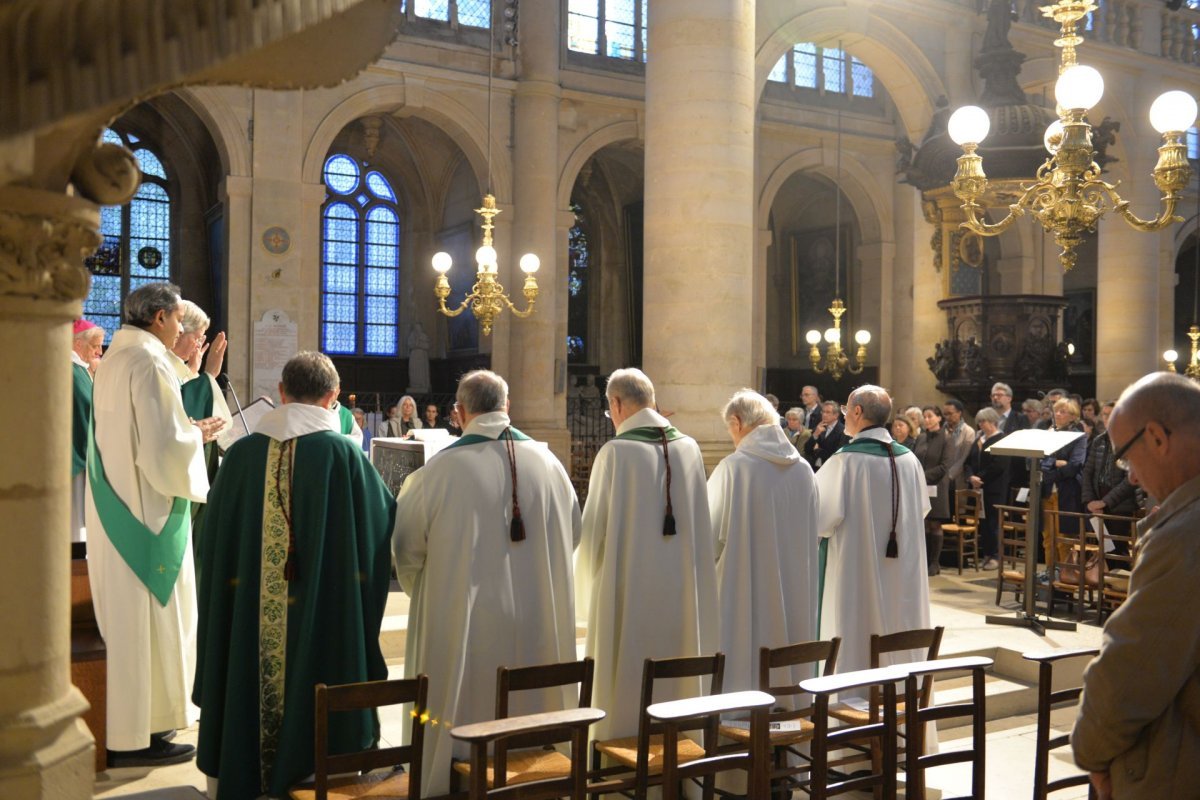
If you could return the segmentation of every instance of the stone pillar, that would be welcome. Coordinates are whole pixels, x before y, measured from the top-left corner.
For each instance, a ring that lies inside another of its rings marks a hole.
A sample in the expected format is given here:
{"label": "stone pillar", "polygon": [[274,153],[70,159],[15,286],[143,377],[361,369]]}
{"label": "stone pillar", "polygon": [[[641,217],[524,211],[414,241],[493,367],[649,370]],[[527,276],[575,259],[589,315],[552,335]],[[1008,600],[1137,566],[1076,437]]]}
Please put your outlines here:
{"label": "stone pillar", "polygon": [[929,249],[927,243],[921,248],[914,225],[921,220],[918,194],[911,186],[893,183],[894,229],[892,233],[895,239],[890,310],[882,316],[880,328],[873,341],[880,360],[880,378],[897,400],[906,403],[924,403],[924,397],[915,393],[913,367],[915,358],[913,333],[914,327],[914,280],[916,272],[929,268]]}
{"label": "stone pillar", "polygon": [[[1096,343],[1097,361],[1097,397],[1114,398],[1129,384],[1148,373],[1161,368],[1158,320],[1159,300],[1159,278],[1162,238],[1174,232],[1153,234],[1136,231],[1111,212],[1099,228],[1097,275]],[[1156,188],[1148,176],[1151,166],[1140,152],[1134,155],[1131,149],[1132,159],[1127,171],[1133,178],[1122,183],[1120,189],[1122,196],[1140,216],[1149,217],[1158,209]]]}
{"label": "stone pillar", "polygon": [[[70,679],[70,601],[69,536],[71,420],[71,321],[78,317],[90,283],[81,261],[100,244],[98,207],[78,196],[11,186],[0,187],[0,372],[6,388],[0,395],[0,411],[6,420],[0,442],[0,510],[4,559],[0,559],[0,632],[0,797],[63,800],[92,797],[94,741],[80,717],[89,705]],[[36,419],[30,417],[30,399],[35,399]]]}
{"label": "stone pillar", "polygon": [[[920,195],[915,195],[906,203],[897,203],[896,222],[906,240],[911,241],[913,257],[912,345],[910,351],[908,391],[904,396],[913,398],[913,403],[928,404],[938,400],[935,376],[930,372],[926,359],[933,354],[935,344],[948,336],[946,317],[936,302],[946,296],[943,284],[943,274],[948,267],[941,265],[940,257],[944,251],[943,236],[934,206],[928,202],[921,206]],[[938,243],[940,249],[934,252],[933,241]]]}
{"label": "stone pillar", "polygon": [[561,93],[558,72],[560,3],[546,3],[535,12],[520,15],[519,75],[516,87],[513,152],[514,197],[513,236],[506,288],[520,309],[525,304],[521,292],[525,276],[517,267],[520,256],[530,251],[541,259],[541,270],[537,273],[539,292],[535,313],[527,319],[510,319],[509,366],[506,377],[510,385],[513,420],[522,430],[547,443],[565,465],[569,464],[569,436],[566,426],[565,388],[556,384],[556,363],[565,365],[566,273],[566,247],[559,247],[557,198],[558,190],[558,112]]}
{"label": "stone pillar", "polygon": [[753,298],[755,93],[754,86],[755,0],[655,0],[650,9],[646,94],[644,281],[644,366],[655,384],[661,409],[675,412],[673,423],[700,441],[707,455],[730,451],[731,445],[718,413],[733,391],[753,383]]}
{"label": "stone pillar", "polygon": [[227,242],[227,336],[232,346],[226,353],[226,371],[240,400],[247,402],[253,399],[251,384],[253,321],[251,313],[250,268],[253,246],[251,239],[252,178],[248,176],[230,176],[223,179],[219,193],[224,198]]}

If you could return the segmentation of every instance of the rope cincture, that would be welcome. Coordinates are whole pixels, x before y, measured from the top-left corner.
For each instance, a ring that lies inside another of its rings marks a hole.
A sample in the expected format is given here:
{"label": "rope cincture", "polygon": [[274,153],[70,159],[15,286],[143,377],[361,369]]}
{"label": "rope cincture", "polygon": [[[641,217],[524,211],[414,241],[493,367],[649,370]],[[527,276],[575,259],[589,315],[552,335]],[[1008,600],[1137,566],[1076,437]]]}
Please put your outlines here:
{"label": "rope cincture", "polygon": [[665,428],[659,428],[666,470],[665,484],[666,488],[666,506],[663,525],[663,536],[676,536],[676,525],[671,498],[671,467],[669,459],[668,442]]}
{"label": "rope cincture", "polygon": [[500,435],[505,439],[510,468],[512,483],[512,492],[513,514],[510,526],[510,541],[519,542],[525,540],[526,536],[518,498],[518,478],[515,460],[515,445],[511,425]]}
{"label": "rope cincture", "polygon": [[289,439],[281,444],[281,454],[276,466],[275,485],[276,496],[282,498],[283,465],[286,461],[289,466],[288,475],[289,487],[287,504],[280,503],[280,507],[288,529],[288,542],[287,557],[284,567],[284,578],[288,583],[298,578],[298,561],[296,555],[296,541],[293,521],[293,494],[291,490],[291,470],[294,454],[295,439]]}
{"label": "rope cincture", "polygon": [[898,545],[896,534],[898,519],[900,495],[899,487],[898,470],[892,441],[884,442],[887,448],[892,477],[891,485],[892,513],[892,520],[888,543],[885,552],[885,558],[898,558]]}

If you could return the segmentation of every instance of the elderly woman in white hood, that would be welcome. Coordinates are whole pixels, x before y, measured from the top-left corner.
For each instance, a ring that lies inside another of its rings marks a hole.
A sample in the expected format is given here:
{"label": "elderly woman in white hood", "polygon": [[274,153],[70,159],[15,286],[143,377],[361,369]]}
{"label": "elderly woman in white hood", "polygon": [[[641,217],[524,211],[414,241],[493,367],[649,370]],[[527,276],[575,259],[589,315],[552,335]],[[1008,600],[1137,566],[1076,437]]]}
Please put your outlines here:
{"label": "elderly woman in white hood", "polygon": [[[708,483],[709,508],[717,545],[718,593],[720,608],[720,649],[726,655],[724,691],[757,689],[757,661],[760,646],[774,647],[817,639],[818,585],[817,491],[811,466],[796,451],[779,425],[779,416],[764,396],[745,388],[732,396],[722,413],[736,450],[717,465]],[[797,674],[796,681],[810,676]]]}

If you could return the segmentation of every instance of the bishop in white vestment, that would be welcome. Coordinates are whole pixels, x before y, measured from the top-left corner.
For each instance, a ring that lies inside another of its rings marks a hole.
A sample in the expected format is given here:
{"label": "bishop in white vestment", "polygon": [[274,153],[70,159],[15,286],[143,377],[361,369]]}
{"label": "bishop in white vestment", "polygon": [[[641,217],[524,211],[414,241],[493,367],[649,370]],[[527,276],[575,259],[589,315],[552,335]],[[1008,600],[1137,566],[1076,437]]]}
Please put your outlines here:
{"label": "bishop in white vestment", "polygon": [[[578,614],[587,619],[586,654],[595,659],[593,704],[607,712],[607,717],[592,727],[593,739],[635,736],[644,659],[715,654],[718,642],[715,557],[701,450],[695,440],[680,433],[655,408],[653,384],[636,368],[614,371],[606,387],[610,414],[618,436],[600,449],[593,464],[583,519],[583,540],[578,550],[575,571]],[[655,702],[697,695],[702,691],[700,681],[677,680],[656,693]]]}
{"label": "bishop in white vestment", "polygon": [[173,761],[190,757],[193,748],[151,739],[151,733],[186,727],[198,717],[189,700],[195,664],[196,607],[189,502],[204,502],[209,488],[203,457],[202,443],[219,428],[207,420],[199,427],[190,422],[181,401],[180,386],[168,349],[180,332],[177,290],[168,284],[148,284],[127,296],[125,312],[131,322],[118,329],[96,371],[93,393],[94,447],[89,449],[87,517],[89,575],[98,624],[107,646],[107,742],[112,766],[113,751],[146,751],[124,765]]}
{"label": "bishop in white vestment", "polygon": [[[724,692],[758,689],[759,649],[809,641],[817,638],[817,494],[813,471],[778,424],[778,415],[764,396],[743,389],[732,398],[722,413],[737,450],[719,463],[708,481],[708,501],[717,544],[717,575],[720,610],[720,649],[725,655]],[[796,670],[795,682],[813,676]]]}
{"label": "bishop in white vestment", "polygon": [[[891,399],[883,388],[867,385],[854,390],[847,402],[846,432],[855,438],[827,461],[816,474],[820,503],[818,531],[828,540],[820,623],[820,638],[843,637],[836,670],[840,673],[869,668],[869,636],[931,626],[923,519],[930,509],[922,467],[916,456],[893,440],[885,426],[891,412]],[[922,659],[921,653],[887,655],[882,665]]]}
{"label": "bishop in white vestment", "polygon": [[[508,414],[508,387],[499,375],[479,370],[461,378],[457,394],[459,410],[466,422],[462,437],[432,457],[423,467],[407,477],[398,498],[393,543],[398,579],[411,600],[405,658],[406,676],[430,675],[429,714],[438,723],[425,728],[423,796],[448,792],[452,757],[469,759],[469,747],[450,738],[448,727],[494,719],[497,668],[577,661],[571,556],[580,536],[580,510],[567,473],[549,449],[512,427]],[[578,703],[578,691],[523,692],[515,696],[510,714],[557,710]]]}

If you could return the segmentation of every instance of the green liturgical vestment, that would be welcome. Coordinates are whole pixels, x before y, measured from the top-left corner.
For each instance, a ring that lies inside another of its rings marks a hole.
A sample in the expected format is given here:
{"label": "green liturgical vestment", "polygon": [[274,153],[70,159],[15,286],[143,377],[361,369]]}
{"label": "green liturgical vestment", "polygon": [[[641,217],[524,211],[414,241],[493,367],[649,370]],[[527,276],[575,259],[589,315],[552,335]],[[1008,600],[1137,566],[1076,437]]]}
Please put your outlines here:
{"label": "green liturgical vestment", "polygon": [[[320,681],[330,685],[386,679],[387,671],[378,642],[391,571],[390,537],[395,513],[395,501],[360,449],[343,436],[328,429],[280,441],[257,432],[236,443],[226,455],[210,495],[199,543],[204,570],[200,574],[198,653],[193,699],[202,711],[197,762],[202,773],[218,778],[221,800],[248,800],[265,793],[278,797],[313,771],[314,686]],[[378,739],[378,720],[373,712],[334,714],[330,721],[329,746],[332,753],[366,748]]]}
{"label": "green liturgical vestment", "polygon": [[87,458],[88,434],[91,419],[93,386],[87,368],[73,363],[73,415],[72,438],[72,477],[78,475],[85,469]]}

